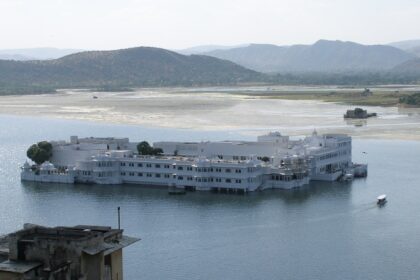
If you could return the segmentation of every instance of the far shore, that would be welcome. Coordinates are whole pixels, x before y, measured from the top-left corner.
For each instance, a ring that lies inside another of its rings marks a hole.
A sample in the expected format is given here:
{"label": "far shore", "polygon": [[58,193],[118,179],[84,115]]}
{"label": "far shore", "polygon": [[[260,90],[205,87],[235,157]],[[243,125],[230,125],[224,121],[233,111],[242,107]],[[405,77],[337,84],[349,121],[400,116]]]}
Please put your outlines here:
{"label": "far shore", "polygon": [[[388,106],[411,107],[419,107],[399,103],[401,97],[420,92],[420,85],[378,85],[371,87],[363,87],[359,86],[355,87],[329,86],[267,86],[251,87],[251,91],[249,87],[242,88],[238,86],[233,92],[231,88],[226,90],[221,89],[217,92],[222,92],[253,97],[272,99],[299,100],[315,100],[319,101],[340,103],[349,105],[370,106]],[[200,90],[195,91],[200,93]]]}
{"label": "far shore", "polygon": [[[280,87],[252,87],[182,88],[152,88],[121,92],[107,92],[72,90],[61,90],[54,94],[25,95],[15,96],[0,96],[0,114],[35,116],[104,122],[108,123],[142,125],[142,126],[204,130],[240,130],[248,134],[258,134],[273,130],[278,130],[285,134],[298,135],[310,133],[315,129],[321,133],[346,133],[356,137],[370,138],[420,140],[420,108],[404,108],[385,103],[381,106],[373,106],[368,102],[362,107],[370,112],[377,112],[379,116],[365,120],[344,120],[343,115],[346,111],[355,107],[339,100],[335,96],[345,96],[345,93],[358,94],[361,88],[302,87]],[[377,88],[370,89],[374,94],[391,95],[403,89],[381,87],[381,94]],[[417,87],[404,88],[404,92],[420,91]],[[320,99],[314,91],[320,94]]]}
{"label": "far shore", "polygon": [[30,88],[25,88],[23,92],[18,90],[14,92],[9,90],[5,93],[0,91],[0,98],[4,96],[40,95],[45,94],[55,94],[65,92],[86,92],[109,93],[142,92],[149,90],[167,92],[179,92],[198,93],[209,92],[226,93],[244,96],[272,99],[299,100],[313,100],[363,106],[388,106],[411,107],[418,108],[420,106],[403,104],[399,103],[399,98],[405,96],[415,93],[420,93],[420,85],[391,85],[349,86],[327,85],[273,85],[261,84],[244,84],[236,86],[184,87],[137,88],[123,87],[101,87],[97,88],[59,89],[35,88],[32,92]]}

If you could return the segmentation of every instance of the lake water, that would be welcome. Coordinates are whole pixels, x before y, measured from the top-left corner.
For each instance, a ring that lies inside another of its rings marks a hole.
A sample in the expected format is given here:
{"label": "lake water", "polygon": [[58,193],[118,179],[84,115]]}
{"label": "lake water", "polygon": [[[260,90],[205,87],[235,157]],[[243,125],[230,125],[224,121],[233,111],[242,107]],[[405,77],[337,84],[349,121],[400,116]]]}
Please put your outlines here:
{"label": "lake water", "polygon": [[[122,206],[122,225],[126,234],[143,238],[139,242],[125,249],[124,254],[125,279],[353,279],[418,279],[420,272],[419,260],[420,256],[420,141],[353,140],[353,154],[355,161],[369,163],[369,177],[349,183],[316,183],[299,190],[289,191],[268,191],[246,195],[213,194],[196,192],[181,196],[169,196],[165,189],[150,189],[133,186],[104,186],[33,184],[20,182],[19,168],[25,159],[25,151],[31,143],[46,139],[68,139],[70,135],[89,136],[128,136],[133,140],[190,140],[253,139],[236,131],[194,131],[170,129],[153,129],[136,126],[109,125],[86,122],[7,116],[2,115],[0,121],[0,235],[19,229],[26,221],[51,226],[84,224],[117,225],[116,206]],[[375,203],[376,196],[385,192],[389,198],[388,204],[379,209]]]}

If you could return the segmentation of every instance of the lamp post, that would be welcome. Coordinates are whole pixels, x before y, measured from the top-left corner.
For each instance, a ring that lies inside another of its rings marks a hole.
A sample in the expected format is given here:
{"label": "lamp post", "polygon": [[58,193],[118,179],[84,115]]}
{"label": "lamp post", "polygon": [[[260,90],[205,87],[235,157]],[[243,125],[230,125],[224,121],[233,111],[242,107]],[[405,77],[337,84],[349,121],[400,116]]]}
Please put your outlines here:
{"label": "lamp post", "polygon": [[120,208],[118,205],[117,209],[118,213],[118,228],[120,231],[120,225],[121,227],[120,220]]}

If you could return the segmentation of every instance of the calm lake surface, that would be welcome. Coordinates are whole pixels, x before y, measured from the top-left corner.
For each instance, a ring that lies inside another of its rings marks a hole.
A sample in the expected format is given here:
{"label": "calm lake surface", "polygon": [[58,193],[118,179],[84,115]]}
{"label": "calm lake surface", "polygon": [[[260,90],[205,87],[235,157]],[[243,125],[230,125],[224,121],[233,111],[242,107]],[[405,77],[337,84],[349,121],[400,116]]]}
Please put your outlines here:
{"label": "calm lake surface", "polygon": [[[181,196],[169,196],[165,189],[150,189],[133,186],[105,186],[34,184],[20,182],[19,168],[25,160],[26,150],[31,143],[46,139],[68,139],[70,135],[89,136],[127,136],[134,140],[198,140],[253,139],[236,131],[205,132],[170,129],[153,129],[136,126],[108,125],[86,122],[7,116],[2,115],[0,122],[0,235],[19,229],[26,221],[51,226],[84,224],[117,225],[116,206],[122,207],[122,225],[126,234],[143,238],[139,242],[125,249],[124,254],[125,279],[354,279],[418,279],[420,274],[420,142],[409,141],[353,140],[353,155],[355,162],[369,162],[369,177],[349,183],[317,183],[296,191],[268,191],[246,195],[213,194],[196,192]],[[378,208],[375,203],[376,196],[385,192],[390,199],[386,207]]]}

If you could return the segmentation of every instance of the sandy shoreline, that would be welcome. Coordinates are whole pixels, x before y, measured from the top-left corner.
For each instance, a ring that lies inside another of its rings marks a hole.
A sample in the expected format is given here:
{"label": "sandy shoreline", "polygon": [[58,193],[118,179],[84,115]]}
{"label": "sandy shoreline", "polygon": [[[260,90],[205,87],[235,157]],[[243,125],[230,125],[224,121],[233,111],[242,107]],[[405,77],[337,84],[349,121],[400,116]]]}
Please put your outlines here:
{"label": "sandy shoreline", "polygon": [[347,121],[343,119],[343,113],[353,106],[309,100],[288,100],[264,98],[220,92],[211,89],[197,93],[189,90],[175,89],[145,89],[132,92],[122,92],[104,93],[65,91],[51,95],[0,96],[0,114],[35,116],[81,120],[121,124],[131,124],[155,127],[176,128],[202,130],[239,130],[251,135],[272,130],[277,130],[290,135],[300,135],[308,133],[315,129],[323,133],[347,133],[355,137],[393,139],[420,140],[420,109],[405,109],[394,107],[373,107],[363,106],[370,111],[378,112],[379,117],[361,121]]}

